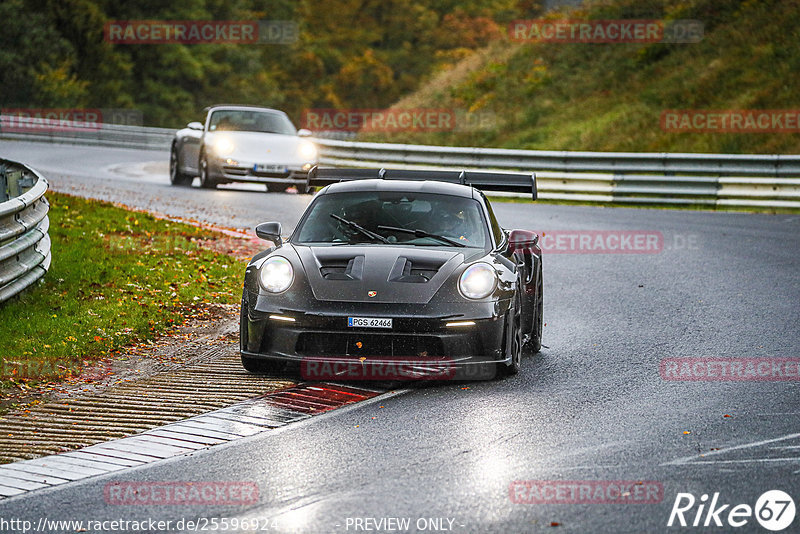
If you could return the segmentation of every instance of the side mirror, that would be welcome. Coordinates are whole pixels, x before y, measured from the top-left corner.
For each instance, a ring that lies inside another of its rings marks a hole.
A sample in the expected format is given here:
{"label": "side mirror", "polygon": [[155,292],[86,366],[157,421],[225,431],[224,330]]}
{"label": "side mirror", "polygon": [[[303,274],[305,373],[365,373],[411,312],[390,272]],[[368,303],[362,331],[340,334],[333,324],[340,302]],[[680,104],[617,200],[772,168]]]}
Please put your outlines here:
{"label": "side mirror", "polygon": [[188,123],[187,128],[194,130],[203,130],[204,128],[202,123],[195,121]]}
{"label": "side mirror", "polygon": [[528,250],[538,245],[539,235],[534,232],[526,230],[512,230],[509,235],[509,250],[512,252],[519,250],[521,251]]}
{"label": "side mirror", "polygon": [[277,248],[282,245],[282,241],[281,237],[282,227],[280,222],[264,222],[255,227],[255,231],[257,236],[262,239],[274,242]]}
{"label": "side mirror", "polygon": [[300,137],[309,137],[313,135],[311,131],[307,129],[303,128],[304,129],[299,129],[296,134]]}

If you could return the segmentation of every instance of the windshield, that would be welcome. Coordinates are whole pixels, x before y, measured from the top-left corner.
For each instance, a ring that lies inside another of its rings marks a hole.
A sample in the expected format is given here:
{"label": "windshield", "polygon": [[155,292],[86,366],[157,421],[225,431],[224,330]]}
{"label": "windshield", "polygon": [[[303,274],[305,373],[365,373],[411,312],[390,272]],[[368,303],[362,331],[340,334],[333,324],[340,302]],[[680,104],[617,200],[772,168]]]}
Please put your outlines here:
{"label": "windshield", "polygon": [[322,195],[313,203],[308,214],[301,222],[296,232],[294,242],[302,244],[336,243],[352,243],[403,244],[425,246],[459,246],[485,248],[490,241],[485,221],[478,201],[468,198],[427,193],[383,192],[371,191],[356,193],[338,193]]}
{"label": "windshield", "polygon": [[287,135],[296,135],[296,129],[288,118],[283,114],[265,111],[245,110],[219,110],[212,113],[209,123],[208,131],[243,131],[280,134]]}

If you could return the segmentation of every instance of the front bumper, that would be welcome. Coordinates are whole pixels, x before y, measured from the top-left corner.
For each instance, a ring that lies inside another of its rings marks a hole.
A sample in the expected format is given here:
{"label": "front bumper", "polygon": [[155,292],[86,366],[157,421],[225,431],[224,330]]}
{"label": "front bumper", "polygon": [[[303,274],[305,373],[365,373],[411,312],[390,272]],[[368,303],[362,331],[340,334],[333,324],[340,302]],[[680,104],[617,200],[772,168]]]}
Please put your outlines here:
{"label": "front bumper", "polygon": [[[510,363],[504,352],[505,318],[510,301],[498,301],[409,305],[374,303],[331,303],[314,300],[305,311],[268,306],[265,298],[246,290],[243,299],[240,344],[241,353],[246,357],[298,363],[305,378],[313,378],[310,371],[333,372],[343,379],[413,378],[417,372],[420,378],[449,379],[489,379],[495,376],[497,365]],[[392,329],[348,327],[348,317],[367,317],[392,318]],[[471,320],[475,325],[447,326],[447,323],[461,323]],[[321,380],[334,378],[320,375]]]}
{"label": "front bumper", "polygon": [[240,161],[230,158],[218,159],[214,158],[208,160],[208,167],[209,177],[216,181],[247,182],[265,184],[305,185],[309,169],[314,165],[311,164],[296,164],[276,165],[277,169],[267,171],[257,170],[255,163]]}

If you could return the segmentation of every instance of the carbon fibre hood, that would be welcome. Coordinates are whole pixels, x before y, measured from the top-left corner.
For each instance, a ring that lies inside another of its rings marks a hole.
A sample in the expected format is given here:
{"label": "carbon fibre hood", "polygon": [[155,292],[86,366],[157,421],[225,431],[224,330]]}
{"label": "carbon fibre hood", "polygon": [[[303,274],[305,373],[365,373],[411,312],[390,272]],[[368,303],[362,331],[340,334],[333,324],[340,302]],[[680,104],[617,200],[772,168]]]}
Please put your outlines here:
{"label": "carbon fibre hood", "polygon": [[[405,246],[375,245],[324,246],[318,247],[295,245],[295,249],[302,263],[309,284],[316,299],[326,301],[361,302],[377,302],[403,304],[427,304],[440,288],[450,279],[459,266],[475,256],[484,256],[484,251],[477,249],[456,250],[444,247],[440,249]],[[458,291],[454,281],[452,291]]]}

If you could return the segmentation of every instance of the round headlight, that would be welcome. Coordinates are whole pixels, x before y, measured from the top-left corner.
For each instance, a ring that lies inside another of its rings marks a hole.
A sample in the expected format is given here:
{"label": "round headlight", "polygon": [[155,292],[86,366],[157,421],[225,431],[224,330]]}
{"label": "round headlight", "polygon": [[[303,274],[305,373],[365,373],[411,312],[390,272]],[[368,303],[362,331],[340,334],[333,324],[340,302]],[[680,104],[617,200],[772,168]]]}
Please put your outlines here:
{"label": "round headlight", "polygon": [[234,150],[234,144],[231,139],[225,136],[218,136],[214,138],[213,145],[214,151],[218,156],[223,156],[231,154]]}
{"label": "round headlight", "polygon": [[497,278],[496,271],[489,265],[485,263],[475,263],[467,268],[462,274],[459,280],[459,289],[464,297],[471,299],[479,299],[484,298],[492,293],[496,287],[497,283]]}
{"label": "round headlight", "polygon": [[315,145],[311,141],[305,140],[301,140],[298,145],[298,155],[305,161],[311,160],[315,160],[317,156],[317,150]]}
{"label": "round headlight", "polygon": [[260,281],[263,288],[270,293],[280,293],[287,290],[291,285],[293,281],[293,269],[291,264],[286,258],[278,256],[274,256],[263,263],[260,269]]}

